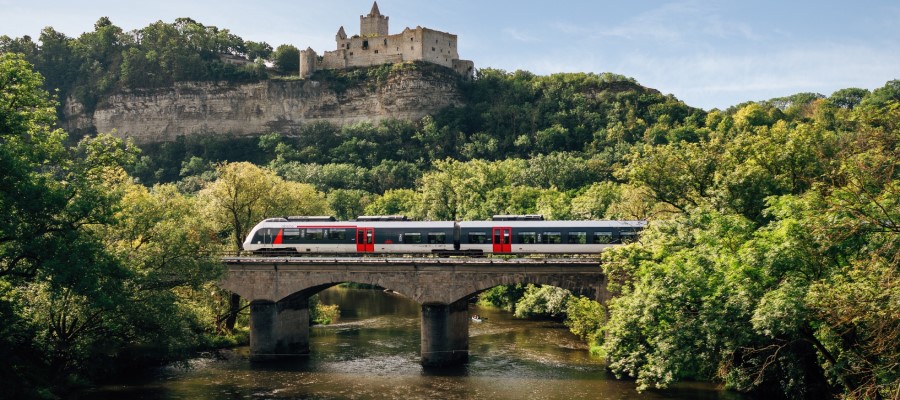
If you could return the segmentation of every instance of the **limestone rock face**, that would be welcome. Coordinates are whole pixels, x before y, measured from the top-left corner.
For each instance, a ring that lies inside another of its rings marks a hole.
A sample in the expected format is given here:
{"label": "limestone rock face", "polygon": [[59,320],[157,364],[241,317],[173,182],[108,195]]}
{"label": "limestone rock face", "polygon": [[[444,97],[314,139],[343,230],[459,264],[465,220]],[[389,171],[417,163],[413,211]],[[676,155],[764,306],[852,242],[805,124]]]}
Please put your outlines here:
{"label": "limestone rock face", "polygon": [[101,99],[92,113],[73,99],[68,100],[63,110],[65,116],[64,127],[72,131],[95,131],[123,138],[131,138],[137,143],[149,143],[173,140],[179,136],[230,134],[236,136],[252,136],[275,132],[289,135],[303,124],[326,122],[341,125],[365,121],[376,122],[383,119],[419,119],[448,106],[461,104],[461,98],[458,80],[413,69],[393,72],[382,81],[364,80],[340,88],[336,85],[314,80],[300,80],[290,81],[272,80],[249,84],[233,84],[206,82],[184,82],[168,88],[148,90],[130,90],[118,92]]}

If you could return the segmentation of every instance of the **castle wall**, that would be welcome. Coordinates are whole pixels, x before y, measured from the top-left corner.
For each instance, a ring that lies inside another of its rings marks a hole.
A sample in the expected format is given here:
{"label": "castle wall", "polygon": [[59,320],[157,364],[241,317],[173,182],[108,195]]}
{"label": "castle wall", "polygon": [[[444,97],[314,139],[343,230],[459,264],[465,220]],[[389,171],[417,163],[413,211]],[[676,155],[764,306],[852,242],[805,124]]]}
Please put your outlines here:
{"label": "castle wall", "polygon": [[323,60],[317,64],[317,69],[342,69],[347,67],[346,50],[337,50],[335,51],[326,51],[323,55]]}
{"label": "castle wall", "polygon": [[459,58],[456,48],[457,40],[457,35],[447,33],[424,28],[422,30],[422,42],[423,52],[421,60],[441,65],[449,68],[453,68],[453,60],[458,60]]}
{"label": "castle wall", "polygon": [[409,61],[420,60],[422,56],[422,28],[413,29],[407,28],[400,34],[394,36],[399,36],[397,48],[399,47],[405,61]]}

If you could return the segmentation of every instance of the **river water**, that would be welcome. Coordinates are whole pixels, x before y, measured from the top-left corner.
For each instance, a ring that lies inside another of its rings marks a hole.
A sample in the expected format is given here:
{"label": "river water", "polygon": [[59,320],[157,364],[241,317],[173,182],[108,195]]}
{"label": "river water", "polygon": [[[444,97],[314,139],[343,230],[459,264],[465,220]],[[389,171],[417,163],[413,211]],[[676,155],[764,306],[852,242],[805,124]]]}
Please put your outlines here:
{"label": "river water", "polygon": [[703,383],[684,384],[670,390],[636,393],[634,382],[617,380],[606,372],[600,359],[590,356],[587,346],[558,322],[515,319],[510,313],[472,304],[469,312],[481,315],[485,321],[470,324],[470,358],[467,365],[453,369],[427,370],[419,365],[419,305],[401,296],[373,290],[334,287],[320,293],[321,303],[340,305],[341,317],[336,324],[310,328],[310,357],[283,363],[260,365],[248,363],[249,349],[245,347],[214,357],[192,359],[187,367],[173,366],[160,369],[134,382],[101,387],[82,397],[88,399],[363,399],[739,399],[743,397]]}

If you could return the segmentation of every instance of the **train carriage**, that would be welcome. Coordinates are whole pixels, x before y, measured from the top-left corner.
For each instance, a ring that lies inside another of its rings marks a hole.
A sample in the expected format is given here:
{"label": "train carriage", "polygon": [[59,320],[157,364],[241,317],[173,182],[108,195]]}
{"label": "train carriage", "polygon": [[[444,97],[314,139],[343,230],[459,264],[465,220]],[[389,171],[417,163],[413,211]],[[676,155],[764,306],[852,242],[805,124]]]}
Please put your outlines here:
{"label": "train carriage", "polygon": [[569,254],[598,253],[609,247],[636,240],[636,236],[646,223],[642,221],[550,221],[503,220],[499,221],[484,221],[458,222],[461,248],[477,249],[486,253],[501,254],[505,253],[520,254]]}
{"label": "train carriage", "polygon": [[454,250],[454,222],[417,222],[386,218],[361,218],[355,221],[336,221],[331,217],[287,217],[266,219],[254,227],[243,244],[243,250],[260,254],[271,253],[327,254],[392,253],[429,253]]}

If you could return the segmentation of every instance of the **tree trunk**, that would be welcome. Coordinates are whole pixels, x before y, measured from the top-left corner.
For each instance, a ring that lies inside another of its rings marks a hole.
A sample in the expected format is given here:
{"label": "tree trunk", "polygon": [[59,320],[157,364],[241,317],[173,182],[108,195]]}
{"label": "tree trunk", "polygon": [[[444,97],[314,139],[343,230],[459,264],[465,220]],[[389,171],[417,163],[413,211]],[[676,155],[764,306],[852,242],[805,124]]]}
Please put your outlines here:
{"label": "tree trunk", "polygon": [[241,308],[240,307],[241,297],[236,294],[231,294],[229,300],[229,307],[228,316],[225,322],[225,329],[229,331],[233,331],[236,323],[237,316]]}

